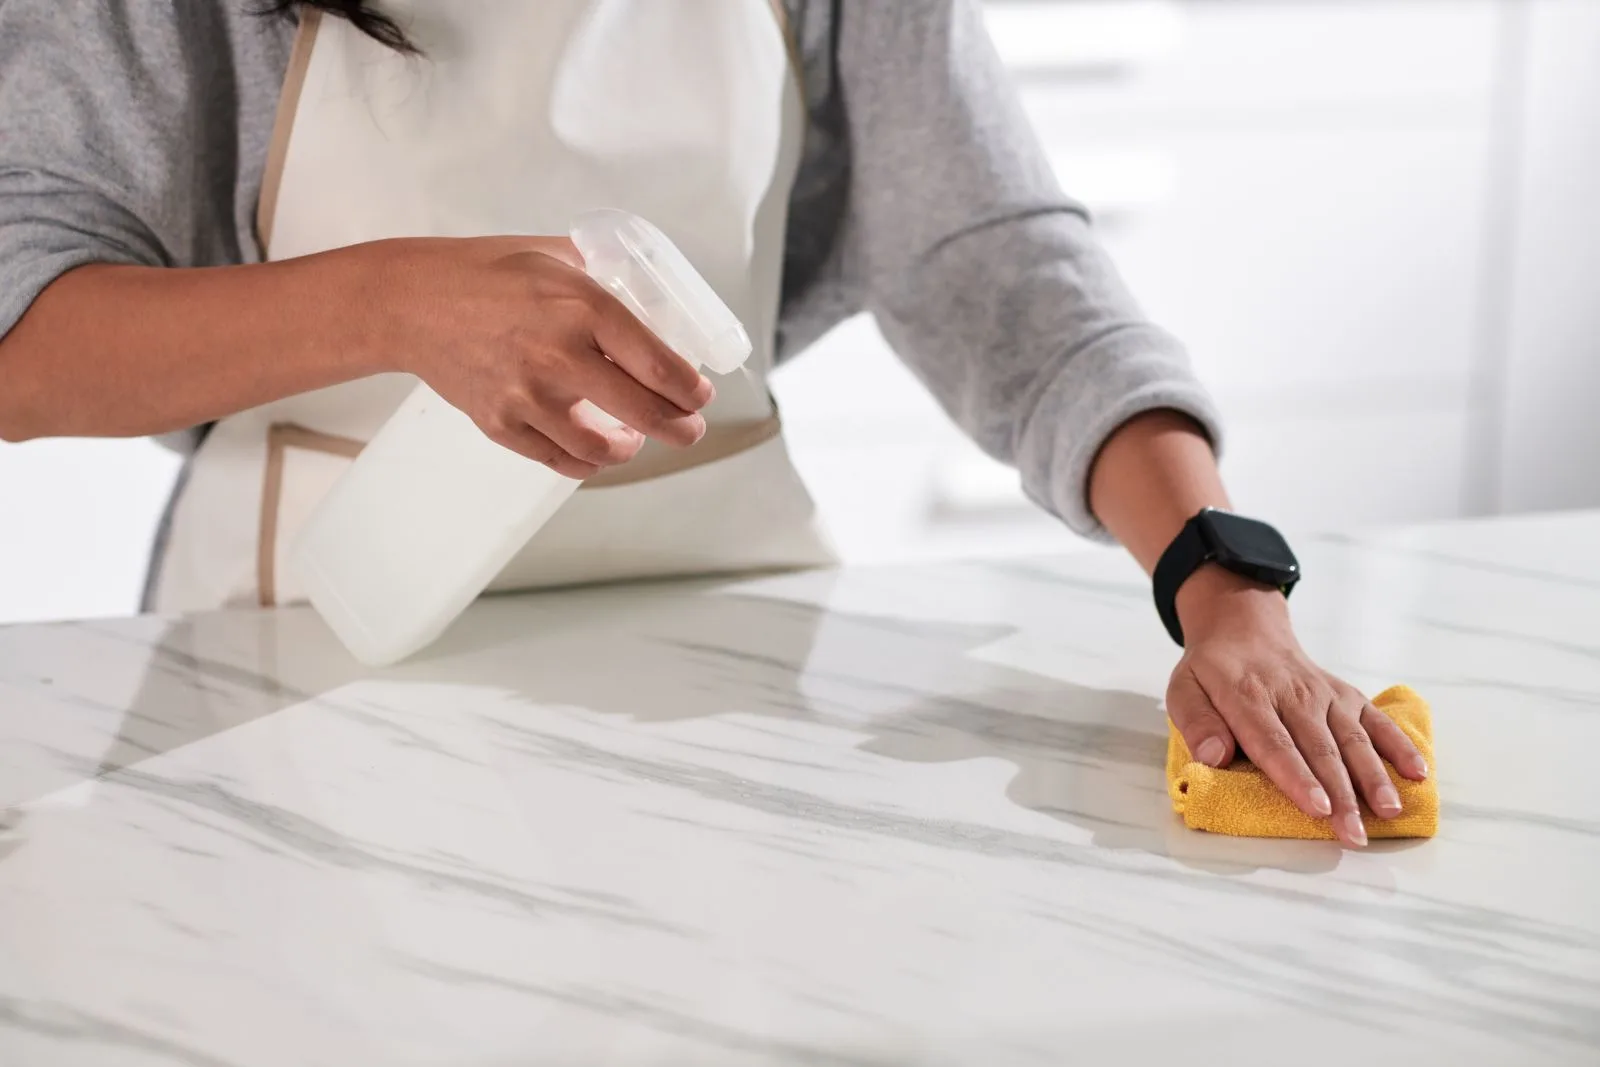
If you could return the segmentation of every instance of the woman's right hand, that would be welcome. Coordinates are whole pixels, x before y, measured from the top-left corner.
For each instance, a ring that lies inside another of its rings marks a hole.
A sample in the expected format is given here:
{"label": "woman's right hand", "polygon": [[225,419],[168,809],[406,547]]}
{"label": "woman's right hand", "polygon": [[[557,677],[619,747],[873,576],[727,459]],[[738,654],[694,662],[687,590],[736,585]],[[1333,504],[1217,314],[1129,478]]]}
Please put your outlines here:
{"label": "woman's right hand", "polygon": [[353,247],[350,253],[371,257],[381,324],[376,336],[389,347],[388,362],[421,378],[447,401],[467,414],[492,441],[579,480],[634,456],[647,436],[678,446],[692,445],[706,432],[700,411],[715,395],[711,382],[665,345],[622,304],[583,271],[581,255],[566,237],[400,238]]}

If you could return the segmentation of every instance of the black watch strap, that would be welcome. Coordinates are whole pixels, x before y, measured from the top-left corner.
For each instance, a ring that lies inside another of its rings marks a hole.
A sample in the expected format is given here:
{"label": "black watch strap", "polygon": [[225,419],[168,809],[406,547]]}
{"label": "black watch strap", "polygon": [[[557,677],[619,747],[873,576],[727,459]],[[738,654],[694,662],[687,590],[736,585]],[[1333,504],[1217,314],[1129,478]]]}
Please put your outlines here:
{"label": "black watch strap", "polygon": [[1190,576],[1211,558],[1212,552],[1196,519],[1190,519],[1158,561],[1152,576],[1153,593],[1158,613],[1168,633],[1181,648],[1185,644],[1176,606],[1177,591]]}

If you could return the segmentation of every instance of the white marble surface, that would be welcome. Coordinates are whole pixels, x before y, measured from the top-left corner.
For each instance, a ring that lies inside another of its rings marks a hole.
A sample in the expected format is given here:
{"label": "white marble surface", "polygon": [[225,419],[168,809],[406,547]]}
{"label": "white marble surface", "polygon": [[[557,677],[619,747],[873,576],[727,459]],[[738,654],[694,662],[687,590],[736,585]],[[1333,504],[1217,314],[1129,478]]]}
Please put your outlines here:
{"label": "white marble surface", "polygon": [[1439,839],[1347,853],[1330,844],[1219,839],[1182,830],[1163,795],[1161,690],[1173,659],[1133,568],[1111,554],[804,575],[715,586],[662,586],[482,603],[431,658],[377,674],[358,671],[305,611],[0,628],[0,1065],[726,1064],[1325,1063],[1596,1064],[1600,1050],[1600,514],[1301,540],[1309,577],[1294,605],[1307,642],[1326,664],[1370,688],[1407,680],[1435,702],[1443,822]]}

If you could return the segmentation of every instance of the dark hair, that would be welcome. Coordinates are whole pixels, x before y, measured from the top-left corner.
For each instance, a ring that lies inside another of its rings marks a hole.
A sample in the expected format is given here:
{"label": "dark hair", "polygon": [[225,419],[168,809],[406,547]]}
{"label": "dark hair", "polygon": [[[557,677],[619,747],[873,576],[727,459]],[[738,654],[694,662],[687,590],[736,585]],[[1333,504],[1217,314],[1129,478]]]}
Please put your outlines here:
{"label": "dark hair", "polygon": [[345,19],[361,32],[392,49],[407,54],[417,54],[418,50],[395,21],[387,15],[375,10],[363,0],[267,0],[262,11],[270,15],[291,15],[303,8],[315,9],[332,16]]}

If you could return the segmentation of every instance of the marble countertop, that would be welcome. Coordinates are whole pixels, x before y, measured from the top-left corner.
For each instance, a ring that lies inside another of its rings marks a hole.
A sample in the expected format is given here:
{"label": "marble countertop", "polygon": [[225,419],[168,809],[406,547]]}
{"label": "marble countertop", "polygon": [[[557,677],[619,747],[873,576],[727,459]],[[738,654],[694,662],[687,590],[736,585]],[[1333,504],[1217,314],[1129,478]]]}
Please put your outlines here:
{"label": "marble countertop", "polygon": [[1438,839],[1343,852],[1332,844],[1225,839],[1185,831],[1169,810],[1162,779],[1164,680],[1174,660],[1134,568],[1114,553],[890,568],[484,601],[427,658],[379,673],[358,670],[305,610],[0,628],[0,1065],[745,1064],[1320,1063],[1596,1064],[1600,1052],[1600,515],[1570,515],[1301,540],[1308,577],[1294,604],[1306,643],[1328,666],[1371,690],[1406,680],[1434,702],[1443,818]]}

